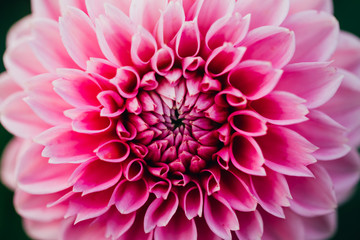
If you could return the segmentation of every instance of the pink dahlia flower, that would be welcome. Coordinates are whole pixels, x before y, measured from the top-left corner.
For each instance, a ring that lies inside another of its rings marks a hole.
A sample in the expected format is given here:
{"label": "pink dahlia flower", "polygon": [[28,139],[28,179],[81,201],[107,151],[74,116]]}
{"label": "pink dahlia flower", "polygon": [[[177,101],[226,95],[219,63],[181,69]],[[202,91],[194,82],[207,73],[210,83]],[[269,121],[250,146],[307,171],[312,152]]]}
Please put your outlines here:
{"label": "pink dahlia flower", "polygon": [[4,60],[7,71],[0,76],[1,122],[14,136],[2,159],[2,181],[15,192],[15,207],[24,220],[25,230],[35,239],[97,240],[108,239],[276,239],[325,239],[336,229],[336,207],[348,197],[359,178],[360,162],[356,149],[360,140],[360,41],[352,35],[339,31],[338,23],[332,15],[332,3],[327,0],[173,0],[53,0],[32,0],[33,13],[16,24],[9,32]]}

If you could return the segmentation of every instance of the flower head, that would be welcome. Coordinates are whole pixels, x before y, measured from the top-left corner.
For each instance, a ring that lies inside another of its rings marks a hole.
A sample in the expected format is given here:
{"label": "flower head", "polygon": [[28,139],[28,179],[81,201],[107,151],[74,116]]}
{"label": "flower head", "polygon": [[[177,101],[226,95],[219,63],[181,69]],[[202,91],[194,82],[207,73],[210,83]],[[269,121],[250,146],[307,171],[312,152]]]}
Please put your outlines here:
{"label": "flower head", "polygon": [[338,203],[345,200],[359,179],[360,161],[356,151],[359,140],[360,123],[356,121],[360,110],[360,41],[354,36],[339,31],[338,21],[331,15],[331,1],[273,0],[225,0],[136,0],[131,1],[97,0],[62,0],[56,1],[32,0],[33,14],[17,23],[9,33],[7,50],[4,57],[7,72],[1,75],[1,123],[16,136],[9,145],[3,159],[2,177],[4,182],[15,191],[15,207],[24,220],[26,230],[35,239],[267,239],[325,239],[335,230],[335,210]]}

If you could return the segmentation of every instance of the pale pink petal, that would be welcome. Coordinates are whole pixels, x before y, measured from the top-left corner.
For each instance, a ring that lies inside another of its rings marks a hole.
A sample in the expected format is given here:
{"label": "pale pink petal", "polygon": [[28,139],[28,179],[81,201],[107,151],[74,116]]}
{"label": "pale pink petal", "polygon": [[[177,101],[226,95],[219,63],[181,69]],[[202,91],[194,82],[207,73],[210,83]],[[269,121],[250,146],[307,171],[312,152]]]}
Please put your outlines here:
{"label": "pale pink petal", "polygon": [[[300,12],[289,17],[282,25],[294,32],[296,40],[296,51],[291,61],[292,63],[299,62],[306,62],[325,61],[329,59],[335,50],[337,44],[339,32],[339,25],[336,19],[331,15],[323,12],[311,11],[303,11],[305,12]],[[308,31],[310,27],[312,31]]]}
{"label": "pale pink petal", "polygon": [[135,1],[132,1],[130,7],[129,14],[130,18],[135,24],[143,26],[146,29],[151,33],[154,31],[154,28],[158,21],[160,17],[161,12],[165,9],[166,6],[168,1],[166,0],[139,0]]}
{"label": "pale pink petal", "polygon": [[50,18],[57,21],[60,15],[60,11],[59,0],[48,1],[46,0],[32,0],[31,3],[31,8],[33,12],[36,17]]}
{"label": "pale pink petal", "polygon": [[137,33],[132,37],[131,52],[132,62],[140,68],[147,65],[157,50],[157,46],[155,38],[147,31],[142,28],[138,28],[138,29]]}
{"label": "pale pink petal", "polygon": [[24,219],[23,224],[26,231],[29,236],[34,239],[43,240],[55,240],[58,238],[61,226],[63,222],[62,218],[56,220],[48,222],[30,220],[28,219]]}
{"label": "pale pink petal", "polygon": [[218,196],[206,196],[204,206],[204,217],[209,228],[218,236],[224,239],[231,239],[231,231],[239,230],[239,223],[237,217],[235,213],[226,200]]}
{"label": "pale pink petal", "polygon": [[334,12],[333,11],[333,4],[331,0],[290,0],[290,7],[289,14],[291,15],[295,13],[307,10],[311,10],[324,11],[330,13]]}
{"label": "pale pink petal", "polygon": [[[69,179],[72,173],[75,169],[77,165],[69,164],[63,164],[58,166],[48,163],[49,159],[41,156],[41,153],[44,147],[40,145],[33,143],[24,150],[18,156],[17,178],[18,182],[18,187],[28,193],[35,194],[47,194],[57,192],[66,189],[70,186]],[[30,157],[32,160],[28,161]]]}
{"label": "pale pink petal", "polygon": [[[294,33],[288,29],[280,27],[268,26],[263,26],[250,31],[246,38],[244,40],[241,45],[247,47],[244,57],[244,61],[246,59],[262,60],[271,62],[274,68],[280,68],[286,65],[290,61],[294,54],[295,50],[295,38]],[[268,46],[272,46],[270,50]]]}
{"label": "pale pink petal", "polygon": [[62,17],[66,12],[68,8],[69,7],[73,7],[78,9],[85,13],[87,13],[86,5],[86,1],[88,0],[61,0],[59,3]]}
{"label": "pale pink petal", "polygon": [[17,41],[8,48],[7,49],[4,55],[4,64],[6,67],[8,74],[13,78],[15,82],[21,86],[30,78],[39,74],[47,72],[47,71],[43,66],[35,55],[35,54],[31,47],[31,38],[24,38],[18,41]]}
{"label": "pale pink petal", "polygon": [[309,166],[309,169],[314,173],[314,178],[286,177],[293,197],[290,208],[299,215],[309,217],[313,217],[322,215],[330,213],[337,207],[337,203],[331,179],[325,169],[317,164]]}
{"label": "pale pink petal", "polygon": [[[333,96],[340,85],[343,77],[334,67],[328,67],[329,63],[310,62],[312,63],[301,63],[293,64],[289,65],[284,68],[284,72],[279,83],[276,87],[277,90],[282,90],[287,91],[293,93],[302,98],[306,100],[305,105],[309,108],[314,108],[318,107],[328,101]],[[313,81],[314,78],[317,81]]]}
{"label": "pale pink petal", "polygon": [[335,232],[337,227],[337,218],[336,213],[330,213],[332,214],[323,215],[318,217],[310,218],[302,218],[303,223],[306,230],[305,233],[305,238],[311,240],[325,239],[329,239]]}
{"label": "pale pink petal", "polygon": [[124,0],[120,1],[116,0],[101,0],[103,1],[95,0],[85,0],[86,8],[89,15],[92,20],[95,21],[100,15],[104,15],[105,13],[105,5],[112,5],[122,11],[124,14],[129,15],[129,11],[130,5],[132,1],[130,0]]}
{"label": "pale pink petal", "polygon": [[256,0],[243,0],[241,1],[237,1],[235,11],[240,13],[242,15],[251,14],[251,18],[250,27],[252,29],[262,26],[271,25],[276,26],[280,25],[288,14],[289,6],[289,0],[272,0],[268,1]]}
{"label": "pale pink petal", "polygon": [[260,214],[256,209],[255,211],[247,212],[241,212],[237,211],[236,214],[239,221],[240,226],[240,230],[239,230],[235,232],[238,238],[244,240],[260,240],[263,234],[264,228],[264,224],[262,218]]}
{"label": "pale pink petal", "polygon": [[[31,42],[31,46],[33,51],[35,55],[44,67],[50,72],[54,72],[58,68],[78,68],[74,62],[70,57],[67,52],[62,42],[60,34],[59,29],[58,23],[54,21],[46,19],[36,19],[33,23],[33,38]],[[44,46],[48,46],[45,49]]]}
{"label": "pale pink petal", "polygon": [[198,239],[197,236],[197,230],[196,225],[194,219],[190,220],[187,219],[183,211],[181,210],[179,208],[170,221],[166,226],[162,227],[157,227],[154,232],[154,239],[165,240],[171,239],[178,240],[186,239],[190,240],[194,240]]}
{"label": "pale pink petal", "polygon": [[261,212],[261,217],[262,215],[263,221],[268,224],[264,224],[264,231],[263,240],[286,240],[291,239],[298,240],[309,239],[305,238],[306,230],[307,230],[304,225],[301,218],[296,214],[287,208],[283,210],[285,214],[285,219],[283,219],[276,217],[264,212]]}
{"label": "pale pink petal", "polygon": [[28,15],[21,19],[12,26],[9,30],[6,37],[6,47],[8,48],[12,45],[16,43],[16,42],[28,37],[31,36],[31,29],[32,19],[33,19],[31,15]]}
{"label": "pale pink petal", "polygon": [[86,69],[86,64],[89,59],[93,57],[103,58],[103,55],[97,43],[97,39],[93,23],[91,22],[89,18],[85,13],[78,9],[69,7],[65,10],[65,14],[59,19],[59,24],[60,34],[62,38],[62,41],[67,51],[76,64],[81,68]]}
{"label": "pale pink petal", "polygon": [[[25,138],[30,138],[34,137],[49,127],[49,125],[42,121],[31,109],[25,102],[23,98],[27,96],[24,92],[20,92],[13,94],[9,97],[2,103],[0,111],[1,113],[1,122],[6,129],[13,134]],[[21,114],[18,114],[20,110]]]}
{"label": "pale pink petal", "polygon": [[309,112],[304,104],[305,100],[302,99],[293,94],[283,91],[273,91],[273,92],[262,98],[251,103],[251,106],[263,117],[269,122],[279,125],[285,125],[297,123],[307,120],[306,114]]}
{"label": "pale pink petal", "polygon": [[198,20],[198,23],[201,34],[205,36],[208,30],[215,21],[223,17],[228,14],[232,14],[232,13],[234,9],[235,1],[233,0],[218,1],[214,0],[208,0],[206,1],[200,1],[202,4],[197,16]]}
{"label": "pale pink petal", "polygon": [[360,41],[357,36],[351,34],[347,32],[341,31],[339,37],[339,41],[336,49],[331,59],[333,59],[333,65],[337,67],[342,68],[351,72],[358,76],[360,75]]}
{"label": "pale pink petal", "polygon": [[0,107],[4,100],[14,93],[22,90],[20,86],[16,84],[16,83],[14,80],[8,73],[4,72],[0,74]]}
{"label": "pale pink petal", "polygon": [[353,188],[358,182],[360,178],[360,159],[355,149],[349,153],[345,156],[339,159],[333,160],[331,161],[321,162],[321,164],[327,171],[333,183],[336,196],[338,202],[342,203],[354,192]]}
{"label": "pale pink petal", "polygon": [[30,194],[19,189],[17,189],[15,193],[14,200],[14,204],[16,209],[19,214],[25,218],[37,221],[41,221],[44,222],[49,221],[53,221],[62,218],[66,212],[67,208],[65,205],[61,205],[59,204],[55,206],[48,207],[47,205],[61,197],[63,193],[44,194],[36,195]]}
{"label": "pale pink petal", "polygon": [[16,184],[17,180],[16,171],[18,163],[18,158],[20,154],[26,143],[23,139],[15,137],[7,144],[2,155],[1,165],[0,170],[1,168],[1,180],[4,185],[9,188],[14,190],[16,188]]}
{"label": "pale pink petal", "polygon": [[316,162],[316,160],[311,154],[318,148],[302,136],[295,132],[287,128],[276,126],[272,126],[268,128],[267,134],[256,139],[264,155],[265,161],[265,165],[272,169],[272,170],[286,175],[295,176],[309,177],[313,176],[311,172],[307,167],[308,165]]}

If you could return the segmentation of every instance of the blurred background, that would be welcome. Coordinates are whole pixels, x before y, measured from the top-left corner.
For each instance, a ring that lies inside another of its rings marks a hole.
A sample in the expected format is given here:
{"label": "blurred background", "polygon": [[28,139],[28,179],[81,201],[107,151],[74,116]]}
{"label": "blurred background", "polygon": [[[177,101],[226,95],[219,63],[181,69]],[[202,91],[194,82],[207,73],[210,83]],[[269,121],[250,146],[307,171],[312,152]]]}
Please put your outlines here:
{"label": "blurred background", "polygon": [[[0,183],[0,239],[9,240],[25,240],[29,239],[22,230],[21,221],[20,217],[15,213],[12,201],[13,193]],[[360,184],[359,184],[355,193],[351,199],[344,205],[339,208],[338,220],[339,222],[338,230],[336,234],[331,240],[360,239],[360,223],[359,219],[360,215]],[[0,9],[0,55],[1,57],[5,50],[5,40],[6,34],[11,25],[24,16],[30,13],[30,0],[17,0],[13,1],[2,1]],[[335,15],[338,19],[340,23],[341,29],[351,32],[360,37],[360,0],[334,0],[335,10]],[[11,137],[0,125],[0,154]],[[0,59],[0,72],[5,71],[2,61],[2,57]]]}

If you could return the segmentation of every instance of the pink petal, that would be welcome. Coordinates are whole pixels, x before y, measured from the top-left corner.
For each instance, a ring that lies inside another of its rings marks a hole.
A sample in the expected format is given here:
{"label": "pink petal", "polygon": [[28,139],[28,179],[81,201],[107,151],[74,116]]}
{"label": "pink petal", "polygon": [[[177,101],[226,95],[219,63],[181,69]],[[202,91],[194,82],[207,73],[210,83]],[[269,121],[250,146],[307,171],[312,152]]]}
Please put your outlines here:
{"label": "pink petal", "polygon": [[262,236],[264,229],[263,222],[262,218],[260,214],[256,209],[255,211],[247,212],[236,212],[237,217],[239,221],[240,226],[240,230],[239,230],[235,232],[238,238],[240,239],[249,240],[253,239],[254,240],[260,240]]}
{"label": "pink petal", "polygon": [[195,186],[189,187],[188,188],[183,190],[183,193],[180,198],[180,204],[184,210],[185,216],[190,220],[197,216],[201,217],[202,216],[203,206],[203,194],[201,189],[200,186],[196,182]]}
{"label": "pink petal", "polygon": [[72,126],[73,130],[80,133],[91,134],[99,133],[103,133],[110,129],[112,125],[112,121],[109,118],[105,117],[101,117],[98,109],[81,109],[77,108],[79,109],[74,109],[66,110],[64,114],[68,117],[72,119]]}
{"label": "pink petal", "polygon": [[277,172],[280,173],[292,176],[302,176],[309,177],[313,176],[311,172],[307,167],[308,165],[317,162],[312,153],[318,148],[303,137],[303,136],[287,128],[276,126],[271,126],[268,130],[267,134],[258,138],[257,141],[263,152],[265,160],[265,165]]}
{"label": "pink petal", "polygon": [[243,40],[247,33],[249,28],[250,20],[250,15],[247,15],[244,17],[237,13],[231,15],[227,15],[213,23],[205,37],[205,43],[208,48],[212,50],[223,45],[226,41],[236,45]]}
{"label": "pink petal", "polygon": [[121,96],[125,98],[132,98],[136,96],[137,95],[140,84],[140,78],[137,72],[134,68],[130,67],[122,67],[117,69],[117,71],[116,76],[112,79],[109,81],[116,86]]}
{"label": "pink petal", "polygon": [[33,17],[30,15],[24,17],[12,25],[9,30],[6,37],[6,47],[8,48],[15,44],[19,41],[21,41],[31,36],[31,26]]}
{"label": "pink petal", "polygon": [[61,15],[64,15],[69,7],[73,7],[78,9],[85,13],[87,13],[86,4],[87,0],[63,0],[59,2],[61,13]]}
{"label": "pink petal", "polygon": [[148,185],[146,181],[141,179],[141,180],[130,182],[124,179],[117,186],[110,200],[110,204],[114,204],[120,213],[124,214],[128,214],[137,210],[145,204],[148,199],[149,195],[148,189]]}
{"label": "pink petal", "polygon": [[161,12],[166,8],[167,2],[166,0],[139,0],[137,1],[132,1],[130,6],[129,15],[131,20],[137,25],[141,25],[151,33],[154,31],[155,26],[159,20]]}
{"label": "pink petal", "polygon": [[196,225],[198,234],[198,240],[220,240],[223,238],[221,238],[214,233],[209,227],[204,218],[195,218]]}
{"label": "pink petal", "polygon": [[[25,102],[23,99],[27,96],[24,92],[17,92],[9,97],[2,103],[0,111],[2,116],[0,116],[1,122],[6,129],[13,134],[25,138],[30,138],[34,137],[49,127],[49,125],[42,121],[31,109]],[[21,114],[18,113],[21,112]]]}
{"label": "pink petal", "polygon": [[108,212],[104,214],[97,218],[94,222],[97,222],[102,225],[106,225],[106,233],[105,237],[110,237],[116,239],[117,239],[122,235],[128,231],[134,223],[135,219],[136,213],[134,212],[130,214],[122,214],[114,207],[110,208]]}
{"label": "pink petal", "polygon": [[164,240],[172,239],[175,240],[183,240],[181,239],[196,240],[197,238],[197,230],[196,225],[194,219],[190,220],[188,220],[185,216],[185,215],[181,209],[180,210],[179,208],[170,221],[166,226],[162,227],[158,227],[155,229],[154,236],[155,239]]}
{"label": "pink petal", "polygon": [[135,31],[134,23],[120,10],[112,5],[105,4],[106,16],[102,15],[96,19],[96,31],[100,47],[103,53],[107,59],[116,64],[122,66],[130,65],[131,63],[130,48],[131,50],[131,39]]}
{"label": "pink petal", "polygon": [[261,150],[259,146],[255,140],[250,137],[244,136],[238,133],[234,133],[230,142],[230,157],[231,161],[235,167],[244,172],[253,175],[259,175],[261,176],[265,175],[265,171],[263,165],[265,161]]}
{"label": "pink petal", "polygon": [[285,28],[280,27],[268,26],[264,26],[255,29],[249,32],[249,33],[241,45],[247,48],[243,59],[250,59],[267,61],[271,62],[274,68],[281,68],[287,64],[291,59],[295,51],[295,37],[293,32]]}
{"label": "pink petal", "polygon": [[156,227],[162,227],[167,226],[174,215],[178,208],[179,201],[177,195],[172,192],[171,192],[166,200],[159,198],[155,199],[148,207],[144,217],[144,228],[145,232],[149,232],[151,231]]}
{"label": "pink petal", "polygon": [[291,209],[295,212],[302,216],[311,217],[318,216],[330,213],[337,207],[337,203],[331,180],[325,169],[317,164],[309,166],[315,177],[311,178],[287,177],[287,179],[293,198],[291,201]]}
{"label": "pink petal", "polygon": [[[21,152],[18,156],[19,165],[17,169],[17,173],[18,187],[23,190],[29,193],[34,194],[47,194],[57,192],[65,189],[70,187],[69,179],[72,173],[75,169],[77,165],[69,164],[63,164],[56,166],[47,162],[49,159],[41,156],[41,153],[44,147],[40,145],[33,143]],[[29,159],[33,159],[30,162]]]}
{"label": "pink petal", "polygon": [[132,181],[136,181],[141,179],[142,178],[145,171],[144,170],[144,160],[140,159],[133,159],[135,160],[131,160],[128,164],[127,162],[125,169],[124,167],[124,175],[127,180]]}
{"label": "pink petal", "polygon": [[72,105],[76,107],[100,106],[97,96],[101,90],[101,89],[97,82],[87,74],[80,72],[72,72],[71,76],[53,81],[54,91],[59,95],[67,102]]}
{"label": "pink petal", "polygon": [[255,100],[265,96],[272,91],[278,82],[282,74],[282,70],[274,69],[269,62],[258,61],[254,60],[249,60],[241,63],[234,69],[229,73],[228,78],[228,83],[235,88],[239,90],[243,94],[250,100]]}
{"label": "pink petal", "polygon": [[259,177],[255,176],[251,176],[251,188],[254,195],[263,209],[273,215],[280,218],[285,218],[283,207],[291,206],[289,200],[291,197],[290,190],[288,184],[284,175],[275,172],[267,168],[266,174],[268,175]]}
{"label": "pink petal", "polygon": [[125,110],[125,103],[123,98],[121,98],[117,92],[110,90],[104,90],[106,91],[101,91],[97,96],[98,101],[100,102],[103,107],[100,112],[100,116],[109,117],[117,117],[122,114]]}
{"label": "pink petal", "polygon": [[205,36],[208,30],[215,21],[223,17],[227,14],[231,14],[232,13],[234,8],[235,2],[234,0],[227,0],[219,2],[220,1],[212,0],[208,0],[206,1],[199,1],[203,3],[202,4],[199,12],[198,13],[198,23],[200,31],[203,36]]}
{"label": "pink petal", "polygon": [[290,93],[282,91],[273,91],[273,92],[262,98],[251,103],[251,105],[255,110],[258,113],[268,121],[268,122],[279,125],[285,125],[297,123],[307,120],[306,115],[309,111],[303,103],[306,101]]}
{"label": "pink petal", "polygon": [[234,112],[228,117],[230,124],[235,131],[241,134],[248,136],[258,136],[265,135],[267,131],[266,121],[259,115],[253,111],[249,110],[242,110]]}
{"label": "pink petal", "polygon": [[103,58],[103,55],[99,47],[93,23],[85,13],[75,8],[68,7],[63,15],[59,20],[59,24],[60,34],[65,47],[67,51],[76,64],[81,68],[86,69],[86,62],[92,57]]}
{"label": "pink petal", "polygon": [[117,163],[112,163],[104,162],[100,160],[93,161],[81,164],[73,173],[70,181],[74,183],[73,186],[73,192],[81,192],[83,196],[90,193],[99,192],[105,190],[114,186],[120,179],[122,175],[122,169],[121,164]]}
{"label": "pink petal", "polygon": [[162,44],[168,44],[175,38],[183,24],[185,20],[185,17],[184,10],[178,1],[172,1],[167,4],[167,5],[160,17],[157,28],[157,40]]}
{"label": "pink petal", "polygon": [[244,0],[242,1],[237,1],[235,11],[242,15],[251,14],[251,18],[250,27],[252,29],[263,26],[270,25],[276,26],[280,25],[288,14],[289,6],[289,1],[285,0],[273,0],[264,2],[260,0]]}
{"label": "pink petal", "polygon": [[239,63],[243,56],[246,52],[244,47],[240,47],[236,48],[232,44],[228,43],[223,43],[225,44],[215,49],[208,58],[206,63],[205,66],[205,72],[210,76],[217,77],[222,75],[228,72],[232,69]]}
{"label": "pink petal", "polygon": [[151,61],[151,65],[154,71],[160,75],[163,76],[170,71],[171,68],[173,67],[175,59],[175,55],[172,49],[165,45],[160,49],[158,49],[158,50],[152,58]]}
{"label": "pink petal", "polygon": [[184,22],[176,37],[176,45],[175,49],[176,53],[179,58],[192,57],[196,56],[198,53],[200,49],[200,33],[196,21],[192,21],[190,22]]}
{"label": "pink petal", "polygon": [[[221,171],[220,191],[217,193],[228,202],[232,209],[237,210],[243,212],[250,212],[256,210],[257,202],[244,182],[238,177],[234,173],[226,171]],[[236,189],[236,191],[233,190]]]}
{"label": "pink petal", "polygon": [[[31,42],[31,46],[33,51],[35,55],[44,67],[50,72],[54,72],[58,68],[77,68],[76,64],[73,61],[68,54],[62,42],[60,34],[59,29],[58,23],[54,21],[46,19],[35,19],[33,25],[33,34],[34,36]],[[45,49],[44,46],[48,46]]]}
{"label": "pink petal", "polygon": [[231,231],[239,230],[239,223],[237,217],[235,213],[226,200],[218,196],[205,196],[204,211],[204,217],[210,229],[218,236],[224,239],[231,239]]}
{"label": "pink petal", "polygon": [[331,0],[301,0],[303,1],[295,0],[290,0],[290,8],[289,15],[291,15],[295,13],[307,10],[311,10],[324,11],[330,13],[334,12],[333,11],[333,4]]}
{"label": "pink petal", "polygon": [[115,140],[111,140],[101,145],[96,149],[94,151],[99,158],[104,161],[109,162],[121,162],[127,159],[130,153],[130,149],[127,143],[121,141]]}
{"label": "pink petal", "polygon": [[133,63],[141,68],[143,66],[147,65],[157,50],[157,46],[156,41],[152,35],[147,31],[141,28],[139,28],[137,32],[132,38],[131,51],[131,55]]}
{"label": "pink petal", "polygon": [[319,148],[313,153],[313,156],[320,160],[331,160],[342,157],[347,154],[350,150],[350,148],[347,144],[346,129],[331,118],[325,114],[319,111],[313,110],[307,115],[309,120],[299,124],[293,126],[292,129],[298,132],[304,137]]}
{"label": "pink petal", "polygon": [[122,11],[124,14],[129,15],[129,11],[130,5],[132,1],[130,0],[124,0],[120,1],[116,0],[101,0],[103,1],[95,0],[87,0],[85,1],[86,5],[86,8],[91,19],[94,21],[101,15],[105,15],[105,5],[111,5]]}
{"label": "pink petal", "polygon": [[[311,11],[303,11],[305,12],[300,12],[289,17],[282,25],[295,33],[296,41],[296,50],[291,62],[309,62],[324,61],[328,60],[335,50],[338,41],[339,31],[339,25],[336,19],[331,15],[323,12]],[[308,31],[310,27],[312,31]]]}
{"label": "pink petal", "polygon": [[[332,67],[328,67],[328,63],[313,63],[301,63],[288,65],[285,69],[280,81],[276,88],[278,90],[283,90],[288,91],[295,94],[300,97],[306,100],[306,106],[309,108],[315,108],[323,104],[329,100],[335,93],[339,86],[342,80],[343,76]],[[311,81],[316,77],[317,81]]]}
{"label": "pink petal", "polygon": [[44,145],[45,147],[42,153],[42,156],[51,158],[49,160],[50,163],[77,163],[84,162],[88,160],[92,159],[97,156],[93,152],[99,145],[101,140],[102,141],[106,139],[97,139],[89,138],[88,135],[79,133],[72,131],[70,126],[58,126],[49,129],[36,137],[35,141],[40,144]]}
{"label": "pink petal", "polygon": [[31,8],[34,13],[35,16],[38,17],[46,18],[50,18],[57,21],[60,15],[60,10],[59,1],[50,1],[50,2],[46,0],[32,0],[31,3]]}
{"label": "pink petal", "polygon": [[35,77],[31,78],[31,80],[25,83],[26,92],[30,95],[24,99],[24,100],[38,116],[46,122],[52,125],[56,125],[66,123],[70,120],[62,113],[67,109],[72,107],[62,99],[54,90],[52,84],[54,80],[58,78],[55,74],[43,74]]}

